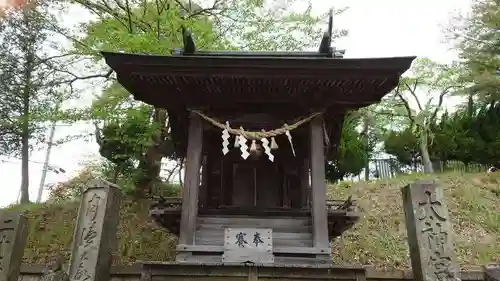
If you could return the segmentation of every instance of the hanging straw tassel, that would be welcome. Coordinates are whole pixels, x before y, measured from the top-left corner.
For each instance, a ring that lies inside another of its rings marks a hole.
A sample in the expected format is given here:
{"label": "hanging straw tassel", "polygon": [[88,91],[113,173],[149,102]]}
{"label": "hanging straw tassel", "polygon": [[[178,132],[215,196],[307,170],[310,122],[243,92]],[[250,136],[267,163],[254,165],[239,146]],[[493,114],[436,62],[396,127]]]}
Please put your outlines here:
{"label": "hanging straw tassel", "polygon": [[274,150],[278,149],[278,146],[275,140],[275,137],[271,137],[271,142],[270,147],[273,151]]}
{"label": "hanging straw tassel", "polygon": [[250,148],[250,152],[254,152],[254,154],[257,150],[256,144],[256,140],[252,140],[252,142]]}
{"label": "hanging straw tassel", "polygon": [[237,135],[235,135],[235,139],[234,146],[236,148],[240,147],[239,140],[239,136]]}

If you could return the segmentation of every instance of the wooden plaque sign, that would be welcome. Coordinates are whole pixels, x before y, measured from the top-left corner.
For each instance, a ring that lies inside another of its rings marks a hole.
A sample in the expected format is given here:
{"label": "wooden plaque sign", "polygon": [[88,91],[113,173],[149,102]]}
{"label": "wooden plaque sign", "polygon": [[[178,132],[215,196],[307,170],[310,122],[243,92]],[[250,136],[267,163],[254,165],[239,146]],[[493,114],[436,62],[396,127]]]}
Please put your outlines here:
{"label": "wooden plaque sign", "polygon": [[272,237],[272,229],[242,228],[226,228],[224,235],[224,254],[221,260],[225,263],[241,263],[250,262],[259,264],[266,263],[273,263],[274,261]]}

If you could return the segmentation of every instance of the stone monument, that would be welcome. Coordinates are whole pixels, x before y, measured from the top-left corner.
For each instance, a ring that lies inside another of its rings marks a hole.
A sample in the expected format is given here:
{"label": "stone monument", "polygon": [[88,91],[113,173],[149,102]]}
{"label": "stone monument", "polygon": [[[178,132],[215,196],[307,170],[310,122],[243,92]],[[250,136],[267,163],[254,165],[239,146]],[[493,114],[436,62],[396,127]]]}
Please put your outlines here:
{"label": "stone monument", "polygon": [[459,268],[456,262],[453,243],[453,232],[447,207],[444,198],[442,189],[434,181],[419,181],[402,188],[403,203],[405,215],[412,268],[415,281],[454,281],[459,280]]}
{"label": "stone monument", "polygon": [[121,192],[117,186],[101,179],[97,179],[92,181],[88,188],[83,192],[77,219],[74,233],[71,257],[68,276],[70,281],[108,281],[112,262],[112,254],[115,250],[117,246],[117,233],[119,218],[119,213],[121,198]]}
{"label": "stone monument", "polygon": [[17,281],[19,277],[20,268],[22,261],[26,242],[28,235],[27,219],[21,213],[0,212],[0,281]]}

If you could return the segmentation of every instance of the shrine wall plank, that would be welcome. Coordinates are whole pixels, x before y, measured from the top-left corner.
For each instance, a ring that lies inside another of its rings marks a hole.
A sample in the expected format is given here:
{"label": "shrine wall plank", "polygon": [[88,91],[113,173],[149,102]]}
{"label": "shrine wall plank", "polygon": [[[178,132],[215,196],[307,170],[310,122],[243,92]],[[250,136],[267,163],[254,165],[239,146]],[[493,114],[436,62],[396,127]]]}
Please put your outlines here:
{"label": "shrine wall plank", "polygon": [[214,217],[198,216],[197,227],[195,237],[195,245],[223,245],[224,241],[224,230],[226,227],[235,228],[249,227],[254,228],[268,228],[273,229],[273,242],[275,246],[302,247],[312,247],[313,240],[312,231],[312,224],[311,219],[307,217],[301,218],[284,217],[276,218],[263,217],[253,218],[233,216],[221,217],[223,216]]}

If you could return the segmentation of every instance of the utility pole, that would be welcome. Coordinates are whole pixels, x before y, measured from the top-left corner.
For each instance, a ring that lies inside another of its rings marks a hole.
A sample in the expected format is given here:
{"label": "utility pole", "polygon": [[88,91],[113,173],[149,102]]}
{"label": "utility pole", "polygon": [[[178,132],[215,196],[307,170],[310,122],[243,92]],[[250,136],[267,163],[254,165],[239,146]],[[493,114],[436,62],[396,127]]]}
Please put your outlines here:
{"label": "utility pole", "polygon": [[39,187],[37,197],[36,203],[40,203],[41,201],[44,187],[47,173],[49,168],[49,161],[55,133],[56,126],[56,122],[54,121],[51,126],[49,140],[46,152],[43,168]]}

